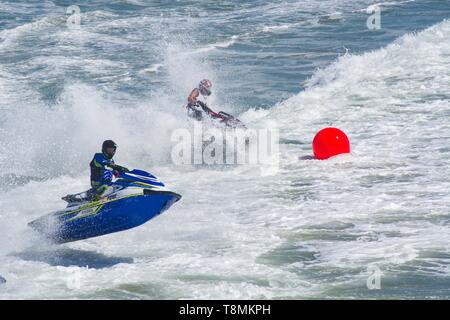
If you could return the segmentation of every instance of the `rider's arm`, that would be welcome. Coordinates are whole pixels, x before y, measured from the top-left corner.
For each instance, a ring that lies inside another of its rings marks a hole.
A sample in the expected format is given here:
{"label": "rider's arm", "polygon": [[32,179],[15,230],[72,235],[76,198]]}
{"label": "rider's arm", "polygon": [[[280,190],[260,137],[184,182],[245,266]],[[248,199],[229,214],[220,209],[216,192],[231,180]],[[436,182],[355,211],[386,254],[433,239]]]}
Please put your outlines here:
{"label": "rider's arm", "polygon": [[210,115],[214,116],[218,116],[218,114],[208,107],[205,103],[201,101],[197,101],[197,104],[200,105],[204,112],[205,112]]}
{"label": "rider's arm", "polygon": [[215,112],[211,109],[204,103],[200,101],[198,101],[198,103],[206,113],[211,114],[215,114]]}
{"label": "rider's arm", "polygon": [[188,105],[194,105],[197,101],[198,95],[199,97],[199,92],[197,88],[195,88],[195,90],[194,88],[188,97]]}
{"label": "rider's arm", "polygon": [[101,177],[101,181],[102,185],[111,185],[113,177],[113,172],[109,170],[104,170],[102,175]]}
{"label": "rider's arm", "polygon": [[101,154],[99,154],[94,158],[94,162],[97,167],[102,167],[103,169],[107,169],[104,167],[108,167],[114,170],[116,170],[120,172],[127,172],[130,170],[125,167],[115,164],[113,160],[109,159],[108,159]]}
{"label": "rider's arm", "polygon": [[95,155],[94,160],[94,165],[97,167],[102,167],[109,166],[115,163],[111,160],[106,158],[103,154],[99,153]]}
{"label": "rider's arm", "polygon": [[118,171],[121,172],[127,172],[131,171],[127,168],[119,165],[113,164],[114,165],[110,165],[113,169]]}

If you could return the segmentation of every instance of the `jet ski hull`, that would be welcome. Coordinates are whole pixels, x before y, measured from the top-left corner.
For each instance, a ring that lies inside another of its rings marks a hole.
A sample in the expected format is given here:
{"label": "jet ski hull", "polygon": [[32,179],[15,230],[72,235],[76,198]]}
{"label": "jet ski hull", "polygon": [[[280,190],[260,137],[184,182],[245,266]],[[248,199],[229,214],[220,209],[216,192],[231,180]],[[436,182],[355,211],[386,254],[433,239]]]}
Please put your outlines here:
{"label": "jet ski hull", "polygon": [[65,243],[100,236],[133,228],[143,224],[168,209],[170,206],[181,198],[179,194],[169,191],[157,191],[148,189],[144,189],[140,193],[127,195],[126,197],[119,198],[115,198],[68,207],[64,210],[50,214],[29,223],[32,228],[41,233],[47,238],[56,243]]}

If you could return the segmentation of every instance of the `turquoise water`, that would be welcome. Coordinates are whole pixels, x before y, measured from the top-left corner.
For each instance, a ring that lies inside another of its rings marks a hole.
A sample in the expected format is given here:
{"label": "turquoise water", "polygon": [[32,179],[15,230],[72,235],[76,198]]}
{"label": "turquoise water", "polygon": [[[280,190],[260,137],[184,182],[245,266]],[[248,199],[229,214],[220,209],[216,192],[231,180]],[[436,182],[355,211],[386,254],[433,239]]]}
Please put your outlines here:
{"label": "turquoise water", "polygon": [[[448,210],[450,206],[448,164],[450,131],[446,122],[450,108],[450,1],[392,1],[381,3],[381,30],[367,29],[368,8],[378,2],[366,0],[350,1],[146,1],[124,1],[77,1],[81,13],[79,29],[67,27],[69,1],[1,1],[0,6],[0,231],[0,274],[9,281],[0,286],[0,298],[248,299],[383,298],[449,298]],[[54,248],[32,246],[35,238],[25,224],[45,213],[62,208],[61,195],[88,187],[88,163],[101,142],[109,137],[119,142],[118,162],[152,171],[184,198],[163,216],[137,229]],[[236,114],[252,128],[276,124],[280,131],[280,169],[275,175],[263,176],[253,168],[178,167],[170,163],[171,131],[187,125],[184,106],[188,93],[203,77],[213,80],[212,108]],[[299,157],[311,154],[310,144],[315,132],[328,125],[340,127],[351,137],[353,155],[326,161],[299,161]],[[381,270],[381,290],[368,290],[366,281],[374,264]],[[74,275],[80,276],[81,286],[75,288],[69,284]]]}

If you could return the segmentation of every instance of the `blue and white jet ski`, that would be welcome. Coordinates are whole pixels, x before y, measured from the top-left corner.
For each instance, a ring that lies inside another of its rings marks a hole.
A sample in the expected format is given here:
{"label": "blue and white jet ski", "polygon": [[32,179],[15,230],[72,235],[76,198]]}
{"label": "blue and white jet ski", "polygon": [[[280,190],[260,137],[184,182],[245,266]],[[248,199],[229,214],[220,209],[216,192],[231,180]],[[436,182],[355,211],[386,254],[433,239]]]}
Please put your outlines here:
{"label": "blue and white jet ski", "polygon": [[83,193],[62,198],[69,202],[66,209],[49,214],[29,223],[31,227],[55,243],[62,243],[75,241],[130,229],[143,224],[168,209],[182,197],[180,195],[167,189],[159,179],[151,174],[141,170],[133,170],[128,172],[123,172],[112,184],[108,195],[97,201],[79,200],[74,199],[83,199]]}

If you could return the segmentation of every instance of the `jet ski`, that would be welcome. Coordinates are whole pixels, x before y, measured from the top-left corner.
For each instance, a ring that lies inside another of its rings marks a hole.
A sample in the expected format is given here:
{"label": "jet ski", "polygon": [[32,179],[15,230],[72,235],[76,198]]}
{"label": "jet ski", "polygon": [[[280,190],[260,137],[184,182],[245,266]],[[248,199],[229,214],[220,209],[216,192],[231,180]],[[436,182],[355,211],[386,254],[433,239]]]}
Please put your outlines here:
{"label": "jet ski", "polygon": [[99,200],[89,201],[86,196],[86,192],[64,197],[68,204],[65,209],[44,216],[29,223],[28,225],[54,243],[65,243],[99,236],[133,228],[143,224],[170,208],[173,204],[181,199],[181,195],[167,189],[163,183],[155,176],[147,172],[135,169],[127,172],[122,172],[118,178],[111,185],[108,194]]}
{"label": "jet ski", "polygon": [[[203,111],[213,123],[218,124],[222,126],[224,125],[230,128],[236,128],[247,129],[244,123],[237,118],[225,112],[221,111],[217,113],[212,110],[204,103],[198,100],[194,107],[187,106],[188,112],[188,116],[195,119],[199,121],[204,120]],[[200,110],[195,108],[202,108],[203,112]]]}
{"label": "jet ski", "polygon": [[210,114],[211,118],[219,122],[224,124],[229,127],[234,128],[236,128],[247,129],[247,128],[244,123],[235,117],[229,114],[222,111],[218,112],[220,113],[216,113]]}

